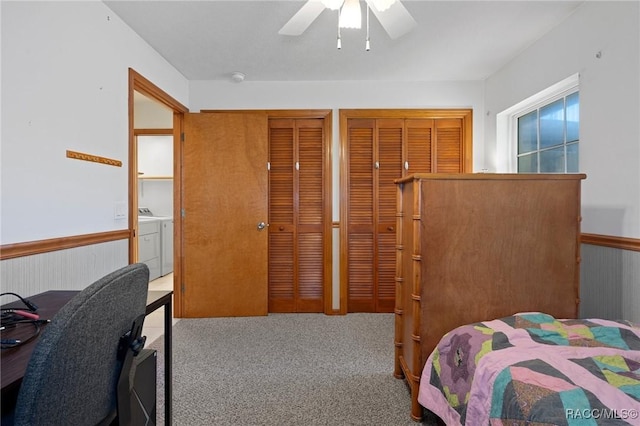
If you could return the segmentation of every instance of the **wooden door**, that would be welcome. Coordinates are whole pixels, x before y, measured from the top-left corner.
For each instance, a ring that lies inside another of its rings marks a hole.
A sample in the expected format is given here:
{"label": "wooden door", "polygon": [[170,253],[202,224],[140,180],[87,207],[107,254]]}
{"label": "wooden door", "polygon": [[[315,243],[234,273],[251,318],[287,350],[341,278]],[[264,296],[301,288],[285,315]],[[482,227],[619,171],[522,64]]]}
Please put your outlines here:
{"label": "wooden door", "polygon": [[267,223],[267,152],[267,118],[264,112],[233,112],[229,113],[198,113],[184,114],[185,139],[183,143],[182,187],[183,201],[182,235],[183,271],[183,313],[185,317],[252,316],[267,314],[267,231],[258,229],[261,222]]}
{"label": "wooden door", "polygon": [[405,121],[406,135],[405,176],[417,173],[432,173],[434,161],[432,157],[433,153],[434,119],[408,119]]}
{"label": "wooden door", "polygon": [[377,157],[374,176],[375,196],[374,213],[376,228],[375,249],[374,312],[393,312],[395,305],[395,284],[396,236],[395,232],[396,222],[396,187],[395,180],[403,177],[403,157],[404,119],[377,119],[376,123],[375,142],[374,146]]}
{"label": "wooden door", "polygon": [[348,312],[392,312],[394,307],[395,283],[395,215],[396,190],[394,180],[402,177],[402,163],[404,125],[401,119],[354,119],[348,121],[348,187],[349,191],[347,256],[348,270]]}
{"label": "wooden door", "polygon": [[347,269],[348,301],[347,305],[349,312],[374,311],[374,275],[375,271],[374,240],[374,130],[375,120],[367,119],[350,119],[347,123],[347,186],[349,196],[346,207],[347,221],[346,256]]}
{"label": "wooden door", "polygon": [[347,120],[347,190],[348,194],[347,205],[347,308],[349,312],[393,312],[395,301],[396,186],[393,180],[415,173],[459,173],[463,171],[463,121],[457,118],[379,118],[373,119],[355,118]]}
{"label": "wooden door", "polygon": [[434,155],[435,170],[431,170],[437,173],[460,173],[464,171],[463,152],[463,126],[462,119],[452,118],[450,119],[440,119],[435,121],[435,144]]}
{"label": "wooden door", "polygon": [[324,307],[324,211],[325,205],[324,150],[324,119],[269,119],[269,293],[269,312],[322,312]]}

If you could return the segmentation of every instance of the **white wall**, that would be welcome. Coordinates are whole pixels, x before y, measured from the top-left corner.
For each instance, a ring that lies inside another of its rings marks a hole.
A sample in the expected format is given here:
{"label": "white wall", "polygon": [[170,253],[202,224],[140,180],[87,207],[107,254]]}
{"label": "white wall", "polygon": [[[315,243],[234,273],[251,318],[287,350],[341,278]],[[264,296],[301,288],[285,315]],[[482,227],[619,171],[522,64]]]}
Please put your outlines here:
{"label": "white wall", "polygon": [[582,232],[640,239],[640,2],[600,2],[586,1],[572,16],[525,51],[512,62],[486,80],[485,107],[488,114],[485,118],[485,146],[486,162],[490,171],[502,168],[496,144],[496,114],[575,73],[580,73],[580,171],[588,175],[582,186]]}
{"label": "white wall", "polygon": [[136,92],[136,98],[134,101],[134,129],[169,129],[173,127],[173,110],[170,109],[157,101],[148,98]]}
{"label": "white wall", "polygon": [[[5,244],[123,229],[128,228],[127,220],[114,220],[115,203],[128,201],[128,67],[133,68],[184,105],[188,105],[188,81],[100,1],[64,2],[2,2],[1,6],[2,55],[1,204],[1,226],[0,243]],[[67,149],[123,161],[123,167],[109,166],[66,158]]]}

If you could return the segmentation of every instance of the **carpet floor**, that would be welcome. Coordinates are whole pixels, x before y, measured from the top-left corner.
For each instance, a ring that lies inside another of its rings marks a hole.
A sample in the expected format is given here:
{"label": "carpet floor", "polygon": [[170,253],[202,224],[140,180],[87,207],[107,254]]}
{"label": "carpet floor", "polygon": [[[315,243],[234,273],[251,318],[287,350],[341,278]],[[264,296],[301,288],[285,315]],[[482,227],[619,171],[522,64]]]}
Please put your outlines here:
{"label": "carpet floor", "polygon": [[[417,423],[410,419],[410,393],[405,381],[394,378],[394,321],[393,314],[349,314],[345,316],[328,316],[320,314],[271,314],[265,317],[182,319],[173,327],[173,425],[279,425],[426,425],[432,422]],[[163,337],[147,346],[158,351],[158,424],[164,424]]]}

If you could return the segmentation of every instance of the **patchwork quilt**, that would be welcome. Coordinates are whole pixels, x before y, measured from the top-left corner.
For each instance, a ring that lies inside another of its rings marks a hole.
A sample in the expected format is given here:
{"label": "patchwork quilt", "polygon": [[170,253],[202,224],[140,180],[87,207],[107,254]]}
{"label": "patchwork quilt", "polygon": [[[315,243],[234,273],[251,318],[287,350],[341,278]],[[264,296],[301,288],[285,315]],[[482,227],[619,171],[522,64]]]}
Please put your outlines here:
{"label": "patchwork quilt", "polygon": [[626,322],[597,319],[557,319],[544,313],[530,312],[490,321],[461,326],[445,335],[428,359],[422,373],[418,400],[422,406],[434,412],[448,425],[600,425],[640,425],[640,326]]}

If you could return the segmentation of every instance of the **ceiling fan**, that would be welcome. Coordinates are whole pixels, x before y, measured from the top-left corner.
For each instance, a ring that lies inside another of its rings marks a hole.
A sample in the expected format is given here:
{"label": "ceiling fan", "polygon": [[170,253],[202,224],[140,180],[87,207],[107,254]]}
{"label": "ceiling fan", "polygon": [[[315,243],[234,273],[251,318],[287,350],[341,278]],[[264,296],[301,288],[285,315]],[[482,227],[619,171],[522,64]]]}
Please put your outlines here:
{"label": "ceiling fan", "polygon": [[[339,10],[339,28],[360,28],[360,21],[361,17],[359,0],[307,0],[300,10],[280,29],[279,34],[290,36],[297,36],[302,34],[325,9]],[[365,0],[366,4],[392,39],[396,39],[407,33],[417,25],[415,20],[399,0]],[[349,14],[353,18],[355,23],[349,23]]]}

